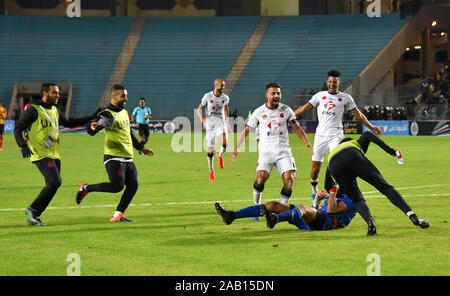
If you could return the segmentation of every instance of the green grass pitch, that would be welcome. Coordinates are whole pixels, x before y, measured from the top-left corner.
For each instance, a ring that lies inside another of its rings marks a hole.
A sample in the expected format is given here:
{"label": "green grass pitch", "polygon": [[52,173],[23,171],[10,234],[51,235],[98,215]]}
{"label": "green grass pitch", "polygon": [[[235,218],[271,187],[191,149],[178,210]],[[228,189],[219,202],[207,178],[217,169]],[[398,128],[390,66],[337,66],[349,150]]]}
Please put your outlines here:
{"label": "green grass pitch", "polygon": [[[216,181],[209,182],[205,152],[173,152],[171,146],[172,134],[151,134],[149,145],[156,152],[154,157],[135,155],[140,187],[126,215],[133,223],[109,223],[121,194],[90,193],[79,207],[75,203],[75,194],[81,182],[96,183],[108,180],[103,163],[103,134],[91,137],[86,134],[62,134],[62,185],[48,208],[41,217],[46,227],[34,227],[27,225],[24,210],[34,199],[44,185],[44,180],[35,165],[22,158],[11,134],[5,135],[4,151],[0,153],[0,275],[66,275],[69,264],[68,255],[74,253],[79,256],[82,276],[132,275],[185,276],[190,275],[233,276],[349,275],[364,276],[370,268],[369,253],[379,255],[380,275],[450,275],[449,237],[450,185],[450,137],[426,137],[382,136],[389,145],[400,148],[404,154],[404,165],[398,165],[395,158],[389,156],[372,143],[366,156],[380,169],[384,176],[403,196],[417,214],[431,222],[431,227],[426,230],[413,226],[407,217],[371,186],[360,180],[359,183],[377,223],[378,236],[366,237],[367,227],[359,214],[347,228],[331,231],[302,232],[288,223],[281,223],[271,230],[266,227],[264,217],[259,223],[249,219],[236,220],[232,225],[224,225],[214,208],[214,201],[220,201],[225,208],[236,210],[251,205],[257,153],[242,152],[235,163],[231,163],[231,152],[225,152],[225,169],[219,169],[215,158]],[[291,145],[298,169],[298,175],[293,189],[292,203],[310,204],[309,174],[311,163],[311,155],[298,138],[291,134]],[[263,201],[278,200],[282,182],[275,168],[263,193]],[[323,186],[325,168],[320,174],[320,186]]]}

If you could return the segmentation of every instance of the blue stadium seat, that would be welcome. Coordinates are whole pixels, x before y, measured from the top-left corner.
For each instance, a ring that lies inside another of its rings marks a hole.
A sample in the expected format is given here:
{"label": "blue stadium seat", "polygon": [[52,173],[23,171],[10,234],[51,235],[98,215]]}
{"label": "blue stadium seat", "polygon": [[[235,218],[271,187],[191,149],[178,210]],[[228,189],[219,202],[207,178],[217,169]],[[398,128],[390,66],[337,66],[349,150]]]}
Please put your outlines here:
{"label": "blue stadium seat", "polygon": [[327,78],[326,73],[331,69],[339,69],[343,75],[340,79],[344,82],[355,78],[407,21],[399,19],[398,14],[382,14],[382,18],[370,18],[365,15],[354,14],[352,15],[318,15],[284,16],[274,17],[272,22],[250,62],[230,95],[242,109],[241,115],[253,109],[265,101],[264,95],[265,91],[264,87],[268,82],[275,81],[282,85],[283,101],[288,104],[290,96],[297,88],[313,88],[320,89]]}
{"label": "blue stadium seat", "polygon": [[176,18],[162,17],[149,18],[123,82],[128,89],[130,101],[127,108],[137,106],[139,97],[145,97],[150,99],[149,103],[155,118],[169,119],[178,116],[193,118],[193,110],[199,105],[202,95],[213,89],[213,82],[215,78],[225,78],[245,45],[259,20],[259,17],[180,17]]}
{"label": "blue stadium seat", "polygon": [[81,116],[94,110],[101,96],[133,23],[133,18],[113,18],[91,17],[76,18],[60,17],[25,16],[0,16],[0,57],[0,70],[0,96],[8,107],[14,84],[19,81],[26,82],[41,82],[45,81],[68,82],[73,83],[73,98],[71,108],[71,116]]}

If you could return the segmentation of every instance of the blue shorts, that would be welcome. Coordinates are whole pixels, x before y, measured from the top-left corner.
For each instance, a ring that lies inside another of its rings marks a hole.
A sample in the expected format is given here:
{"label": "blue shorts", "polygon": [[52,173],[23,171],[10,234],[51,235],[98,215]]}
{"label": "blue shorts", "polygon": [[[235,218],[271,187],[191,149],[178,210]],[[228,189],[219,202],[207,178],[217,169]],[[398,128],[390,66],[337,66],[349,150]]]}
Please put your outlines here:
{"label": "blue shorts", "polygon": [[319,210],[317,211],[317,215],[315,220],[309,224],[305,223],[301,217],[301,213],[299,208],[295,207],[292,211],[294,214],[292,221],[289,221],[290,224],[294,225],[301,230],[306,230],[310,231],[315,230],[328,230],[338,228],[335,220],[329,215]]}

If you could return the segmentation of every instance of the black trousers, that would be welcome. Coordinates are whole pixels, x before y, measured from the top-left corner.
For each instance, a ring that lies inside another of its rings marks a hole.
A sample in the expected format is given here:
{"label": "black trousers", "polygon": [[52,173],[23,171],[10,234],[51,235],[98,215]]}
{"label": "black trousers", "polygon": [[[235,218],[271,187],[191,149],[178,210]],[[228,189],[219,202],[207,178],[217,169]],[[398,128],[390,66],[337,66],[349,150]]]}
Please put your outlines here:
{"label": "black trousers", "polygon": [[30,207],[35,213],[39,217],[45,210],[53,198],[61,184],[62,184],[62,180],[60,175],[61,163],[59,159],[44,158],[44,159],[34,162],[33,163],[37,166],[41,173],[44,177],[46,186],[42,189],[38,196],[30,206]]}
{"label": "black trousers", "polygon": [[140,124],[138,130],[139,134],[141,137],[144,136],[148,139],[149,135],[149,128],[148,124]]}
{"label": "black trousers", "polygon": [[400,194],[387,182],[376,167],[366,158],[362,152],[354,148],[347,148],[335,154],[329,161],[326,182],[330,182],[329,172],[333,176],[339,185],[341,190],[348,195],[351,200],[356,204],[360,201],[364,201],[364,198],[358,186],[356,178],[358,177],[370,184],[387,197],[390,201],[393,204],[405,213],[411,210]]}
{"label": "black trousers", "polygon": [[89,185],[86,188],[88,192],[102,192],[117,193],[123,190],[125,186],[125,190],[123,193],[119,204],[116,210],[124,213],[127,208],[131,202],[138,189],[138,185],[137,170],[134,163],[132,161],[126,162],[115,160],[111,159],[105,159],[105,166],[110,182],[107,182]]}

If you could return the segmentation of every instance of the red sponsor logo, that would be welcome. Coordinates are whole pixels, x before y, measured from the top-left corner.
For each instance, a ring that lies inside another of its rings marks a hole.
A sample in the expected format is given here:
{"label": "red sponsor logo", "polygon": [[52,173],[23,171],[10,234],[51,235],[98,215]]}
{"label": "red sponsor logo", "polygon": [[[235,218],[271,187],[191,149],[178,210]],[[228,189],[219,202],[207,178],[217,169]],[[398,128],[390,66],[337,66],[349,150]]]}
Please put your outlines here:
{"label": "red sponsor logo", "polygon": [[124,176],[123,175],[122,171],[120,170],[118,170],[117,175],[120,177]]}
{"label": "red sponsor logo", "polygon": [[338,100],[340,103],[343,99],[342,98],[338,98]]}
{"label": "red sponsor logo", "polygon": [[222,100],[222,104],[224,104],[224,102],[226,101]]}
{"label": "red sponsor logo", "polygon": [[324,96],[323,95],[322,100],[324,100],[328,97]]}
{"label": "red sponsor logo", "polygon": [[324,105],[325,109],[327,109],[329,111],[336,107],[335,103],[331,101],[330,101]]}
{"label": "red sponsor logo", "polygon": [[270,130],[275,131],[280,127],[280,123],[279,123],[275,120],[274,120],[267,125],[267,126]]}
{"label": "red sponsor logo", "polygon": [[214,101],[212,100],[210,100],[210,103],[214,103]]}
{"label": "red sponsor logo", "polygon": [[263,115],[262,118],[263,120],[267,119],[267,115]]}
{"label": "red sponsor logo", "polygon": [[284,118],[284,113],[281,113],[280,116],[282,118]]}
{"label": "red sponsor logo", "polygon": [[54,166],[54,165],[53,161],[48,161],[48,166],[49,168],[53,168]]}

